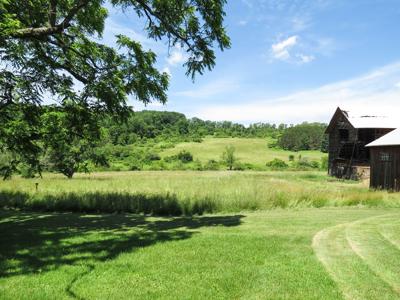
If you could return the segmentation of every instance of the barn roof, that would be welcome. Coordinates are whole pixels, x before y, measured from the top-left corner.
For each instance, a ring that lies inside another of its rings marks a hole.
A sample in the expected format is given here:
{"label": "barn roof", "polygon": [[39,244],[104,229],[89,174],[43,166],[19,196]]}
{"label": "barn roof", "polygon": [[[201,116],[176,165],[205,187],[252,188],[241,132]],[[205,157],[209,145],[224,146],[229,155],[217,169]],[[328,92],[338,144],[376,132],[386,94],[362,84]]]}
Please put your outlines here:
{"label": "barn roof", "polygon": [[400,145],[400,129],[397,129],[393,131],[370,143],[371,144],[366,145],[366,147],[370,147],[387,146],[391,146]]}
{"label": "barn roof", "polygon": [[365,128],[385,128],[392,129],[399,128],[400,126],[400,122],[397,120],[393,118],[382,116],[373,116],[369,115],[359,116],[353,116],[348,114],[347,118],[354,128],[358,129]]}
{"label": "barn roof", "polygon": [[340,115],[343,115],[355,129],[370,129],[374,128],[381,129],[393,129],[400,128],[400,120],[392,118],[383,116],[365,115],[359,114],[361,115],[356,115],[351,112],[343,110],[338,107],[326,131],[327,133],[335,126],[337,117]]}

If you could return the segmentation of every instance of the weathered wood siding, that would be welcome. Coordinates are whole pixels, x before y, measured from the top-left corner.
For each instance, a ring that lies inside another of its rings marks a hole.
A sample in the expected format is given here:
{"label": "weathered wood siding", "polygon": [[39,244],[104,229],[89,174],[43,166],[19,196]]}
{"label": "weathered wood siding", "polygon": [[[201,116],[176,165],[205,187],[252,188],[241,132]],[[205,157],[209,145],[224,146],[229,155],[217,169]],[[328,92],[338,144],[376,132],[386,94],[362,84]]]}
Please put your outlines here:
{"label": "weathered wood siding", "polygon": [[336,123],[334,127],[329,134],[329,142],[328,146],[329,150],[329,174],[335,176],[336,176],[334,161],[339,157],[340,151],[343,143],[340,137],[340,130],[344,129],[349,131],[348,141],[353,141],[357,140],[357,131],[348,121],[344,116],[340,115],[337,118]]}
{"label": "weathered wood siding", "polygon": [[389,190],[400,191],[400,146],[385,146],[383,147],[371,147],[371,172],[370,187],[376,189],[385,189]]}

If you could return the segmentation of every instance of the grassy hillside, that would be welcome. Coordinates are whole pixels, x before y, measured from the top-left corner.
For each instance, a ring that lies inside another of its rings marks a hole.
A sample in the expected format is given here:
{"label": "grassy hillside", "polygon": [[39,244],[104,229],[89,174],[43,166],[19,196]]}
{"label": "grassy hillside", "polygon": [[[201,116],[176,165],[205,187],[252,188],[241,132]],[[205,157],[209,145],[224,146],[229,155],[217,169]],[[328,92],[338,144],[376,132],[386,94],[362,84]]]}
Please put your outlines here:
{"label": "grassy hillside", "polygon": [[163,157],[177,154],[180,151],[185,150],[191,152],[195,159],[199,159],[203,164],[212,159],[219,160],[226,147],[231,145],[235,147],[237,156],[242,163],[250,163],[259,166],[265,166],[265,163],[274,159],[274,158],[278,158],[288,162],[289,155],[295,155],[296,158],[300,155],[305,158],[320,161],[321,157],[326,155],[319,151],[306,151],[292,152],[268,147],[268,143],[272,143],[270,139],[256,138],[220,138],[206,137],[201,144],[195,142],[187,143],[181,143],[173,148],[164,151],[160,154]]}
{"label": "grassy hillside", "polygon": [[193,299],[399,299],[400,257],[399,245],[400,235],[399,210],[355,208],[332,208],[325,209],[277,210],[243,214],[211,215],[200,217],[158,218],[135,215],[101,215],[0,212],[0,299],[9,299]]}

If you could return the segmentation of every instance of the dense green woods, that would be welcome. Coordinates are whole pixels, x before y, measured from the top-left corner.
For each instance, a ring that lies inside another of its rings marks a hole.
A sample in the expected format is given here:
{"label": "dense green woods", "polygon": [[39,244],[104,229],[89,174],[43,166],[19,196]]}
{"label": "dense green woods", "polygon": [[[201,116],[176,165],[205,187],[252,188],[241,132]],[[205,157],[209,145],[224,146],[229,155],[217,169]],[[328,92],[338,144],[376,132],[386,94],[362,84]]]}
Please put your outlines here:
{"label": "dense green woods", "polygon": [[[256,123],[248,126],[227,121],[205,121],[198,118],[188,118],[183,114],[175,112],[146,111],[136,112],[130,111],[124,120],[108,115],[101,115],[102,119],[87,115],[87,110],[66,111],[54,106],[43,106],[37,113],[37,121],[34,125],[34,138],[27,132],[27,137],[35,148],[40,161],[32,167],[30,163],[19,159],[18,148],[7,148],[6,144],[2,145],[2,153],[0,157],[0,168],[3,177],[9,177],[14,173],[19,173],[26,177],[31,177],[44,171],[59,172],[70,178],[77,172],[85,172],[107,170],[212,170],[228,169],[235,170],[257,169],[314,168],[323,167],[324,163],[319,161],[309,162],[299,154],[287,154],[284,158],[287,162],[276,161],[253,164],[249,161],[237,158],[234,147],[228,140],[211,159],[200,161],[198,154],[194,155],[186,148],[170,155],[163,155],[164,151],[182,143],[202,143],[205,138],[242,138],[244,143],[254,143],[254,139],[264,140],[265,150],[275,148],[277,152],[281,149],[295,152],[305,150],[323,150],[325,143],[324,131],[326,125],[317,123],[305,123],[294,126],[283,124]],[[24,118],[15,115],[14,127],[24,126]],[[13,139],[13,127],[9,126],[7,135]],[[229,148],[229,160],[225,152]],[[272,159],[283,159],[281,155]],[[74,105],[69,109],[77,109]]]}

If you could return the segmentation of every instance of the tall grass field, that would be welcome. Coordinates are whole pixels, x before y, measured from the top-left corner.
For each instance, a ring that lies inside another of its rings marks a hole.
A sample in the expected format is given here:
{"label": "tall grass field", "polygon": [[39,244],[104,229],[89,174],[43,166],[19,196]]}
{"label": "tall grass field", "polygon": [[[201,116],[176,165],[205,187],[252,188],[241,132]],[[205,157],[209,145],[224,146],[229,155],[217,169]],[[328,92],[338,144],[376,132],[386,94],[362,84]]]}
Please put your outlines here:
{"label": "tall grass field", "polygon": [[292,172],[288,171],[252,172],[238,172],[222,171],[218,172],[174,171],[153,171],[149,172],[111,172],[107,173],[79,174],[69,181],[60,175],[44,174],[44,179],[26,179],[15,177],[10,181],[0,182],[0,205],[4,208],[42,211],[106,213],[122,212],[158,215],[188,215],[210,213],[225,213],[283,208],[359,206],[374,207],[400,207],[400,198],[399,194],[382,191],[370,191],[366,182],[341,181],[327,176],[324,172]]}

